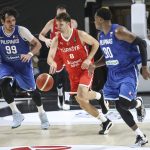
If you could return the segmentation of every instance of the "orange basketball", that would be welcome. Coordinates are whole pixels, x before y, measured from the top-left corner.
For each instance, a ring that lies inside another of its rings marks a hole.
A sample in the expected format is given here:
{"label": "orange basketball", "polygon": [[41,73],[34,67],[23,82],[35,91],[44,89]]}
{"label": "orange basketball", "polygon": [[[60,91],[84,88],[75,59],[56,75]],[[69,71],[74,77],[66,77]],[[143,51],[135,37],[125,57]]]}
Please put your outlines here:
{"label": "orange basketball", "polygon": [[44,92],[51,90],[53,86],[54,82],[54,80],[52,76],[46,73],[43,73],[39,75],[36,80],[36,84],[38,89],[42,91],[46,91]]}

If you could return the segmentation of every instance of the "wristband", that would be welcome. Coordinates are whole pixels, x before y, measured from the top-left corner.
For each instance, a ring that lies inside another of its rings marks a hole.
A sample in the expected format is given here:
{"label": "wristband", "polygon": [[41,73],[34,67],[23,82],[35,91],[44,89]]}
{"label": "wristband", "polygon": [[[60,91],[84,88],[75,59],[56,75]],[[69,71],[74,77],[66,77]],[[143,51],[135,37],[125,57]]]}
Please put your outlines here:
{"label": "wristband", "polygon": [[33,57],[34,56],[32,52],[29,52],[27,53]]}

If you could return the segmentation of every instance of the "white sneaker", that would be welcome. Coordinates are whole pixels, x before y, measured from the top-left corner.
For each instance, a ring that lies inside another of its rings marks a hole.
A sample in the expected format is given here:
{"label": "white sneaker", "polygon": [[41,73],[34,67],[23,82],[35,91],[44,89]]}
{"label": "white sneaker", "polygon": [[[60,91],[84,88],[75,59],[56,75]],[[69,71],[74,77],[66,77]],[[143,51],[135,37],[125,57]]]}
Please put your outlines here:
{"label": "white sneaker", "polygon": [[133,147],[141,147],[148,143],[148,139],[147,139],[145,134],[144,137],[141,137],[139,134],[136,138],[135,145],[134,143]]}
{"label": "white sneaker", "polygon": [[70,110],[70,105],[68,104],[63,103],[62,108],[62,109],[68,111],[66,110]]}
{"label": "white sneaker", "polygon": [[57,99],[57,105],[59,109],[63,109],[63,105],[64,97],[62,96],[58,96]]}
{"label": "white sneaker", "polygon": [[13,120],[12,125],[12,129],[19,127],[24,119],[24,116],[19,112],[14,113],[12,114]]}
{"label": "white sneaker", "polygon": [[41,127],[43,130],[47,130],[49,127],[50,126],[46,113],[40,113],[39,116],[41,123]]}

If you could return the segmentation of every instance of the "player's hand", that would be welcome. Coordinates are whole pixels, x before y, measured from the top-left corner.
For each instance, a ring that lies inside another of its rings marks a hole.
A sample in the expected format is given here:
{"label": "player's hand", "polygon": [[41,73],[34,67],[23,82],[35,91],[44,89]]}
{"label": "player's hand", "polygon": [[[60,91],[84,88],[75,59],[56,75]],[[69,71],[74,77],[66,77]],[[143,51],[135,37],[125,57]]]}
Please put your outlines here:
{"label": "player's hand", "polygon": [[96,67],[94,64],[90,64],[88,69],[89,75],[93,75],[94,73],[94,69],[95,71]]}
{"label": "player's hand", "polygon": [[21,54],[20,58],[22,61],[23,62],[29,62],[31,60],[32,56],[33,55],[27,54]]}
{"label": "player's hand", "polygon": [[50,74],[54,74],[55,73],[57,69],[57,65],[56,62],[53,61],[50,65],[50,69],[49,72]]}
{"label": "player's hand", "polygon": [[143,66],[141,69],[141,74],[145,80],[146,80],[150,79],[150,72],[147,66]]}
{"label": "player's hand", "polygon": [[50,39],[46,39],[45,42],[46,46],[49,48],[51,44],[52,40]]}
{"label": "player's hand", "polygon": [[85,59],[82,64],[81,67],[81,69],[85,70],[83,69],[88,69],[90,64],[91,64],[91,60],[87,59]]}

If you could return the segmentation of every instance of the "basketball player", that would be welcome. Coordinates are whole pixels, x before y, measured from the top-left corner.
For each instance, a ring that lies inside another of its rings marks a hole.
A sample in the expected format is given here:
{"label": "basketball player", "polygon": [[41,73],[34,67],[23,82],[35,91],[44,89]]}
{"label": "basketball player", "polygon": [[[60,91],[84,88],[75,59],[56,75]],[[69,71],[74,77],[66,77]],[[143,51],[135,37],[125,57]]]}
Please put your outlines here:
{"label": "basketball player", "polygon": [[[83,31],[77,30],[70,27],[70,20],[71,22],[70,16],[66,13],[62,13],[56,16],[56,21],[58,28],[60,32],[52,41],[47,61],[50,66],[50,73],[55,73],[57,69],[57,64],[54,59],[56,53],[57,51],[62,58],[68,72],[70,81],[71,88],[71,92],[76,92],[77,90],[77,94],[76,99],[82,109],[83,109],[93,116],[101,121],[103,125],[103,129],[98,133],[102,134],[107,134],[112,126],[112,122],[103,115],[103,113],[98,111],[99,110],[92,105],[91,105],[89,101],[95,99],[99,100],[101,98],[101,94],[97,92],[90,90],[89,89],[92,83],[93,76],[88,74],[88,67],[92,62],[92,60],[99,46],[99,45],[98,41],[85,32]],[[91,45],[92,46],[90,54],[86,48],[85,44]]]}
{"label": "basketball player", "polygon": [[[116,108],[120,114],[127,125],[135,132],[136,136],[136,140],[135,144],[139,146],[145,145],[148,141],[146,137],[141,130],[140,130],[135,122],[133,117],[129,110],[130,109],[136,108],[137,112],[138,121],[142,122],[146,114],[142,98],[136,98],[137,92],[137,84],[139,71],[137,65],[142,62],[142,66],[141,70],[143,78],[147,81],[150,77],[150,73],[147,66],[147,56],[146,43],[140,38],[135,35],[129,31],[124,27],[120,25],[111,23],[111,13],[109,9],[105,8],[101,8],[96,11],[95,18],[95,25],[96,29],[100,30],[99,41],[101,49],[103,53],[103,58],[99,59],[99,61],[89,67],[90,72],[93,72],[94,68],[104,65],[106,63],[108,70],[107,80],[104,86],[103,91],[103,95],[105,100],[114,100],[115,102]],[[139,51],[137,47],[137,46],[139,46]]]}
{"label": "basketball player", "polygon": [[[55,60],[57,64],[56,79],[56,83],[58,95],[58,102],[57,100],[58,104],[58,107],[61,109],[63,109],[64,102],[63,101],[63,88],[65,85],[63,85],[64,81],[64,79],[68,77],[68,76],[64,68],[63,62],[62,61],[59,56],[59,54],[56,54],[55,59]],[[56,23],[56,18],[49,20],[42,30],[40,34],[39,35],[39,39],[44,42],[45,42],[46,46],[49,47],[50,47],[52,39],[57,35],[59,31],[58,30]],[[56,15],[57,15],[63,12],[67,12],[66,7],[67,6],[61,5],[60,5],[56,7]],[[71,20],[70,26],[74,28],[77,28],[77,24],[76,20],[72,19]],[[46,34],[50,31],[50,38],[46,38]],[[68,90],[69,91],[68,87],[64,87],[67,89],[64,89],[64,90]]]}
{"label": "basketball player", "polygon": [[[2,25],[1,27],[0,25],[0,54],[1,58],[0,69],[0,85],[3,96],[12,111],[13,120],[12,127],[12,128],[16,128],[19,127],[24,119],[24,117],[18,109],[14,101],[14,97],[12,91],[12,85],[14,80],[16,80],[19,86],[23,89],[30,92],[31,96],[37,107],[41,124],[42,129],[48,129],[49,125],[49,123],[41,101],[41,97],[40,93],[36,90],[36,88],[31,61],[31,59],[34,55],[38,54],[41,47],[41,45],[39,41],[34,37],[28,29],[22,26],[20,26],[16,25],[16,18],[18,14],[18,13],[15,9],[10,7],[6,7],[1,10],[0,14]],[[30,44],[32,48],[30,49]]]}

